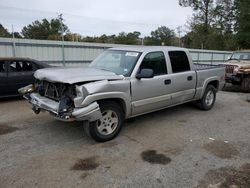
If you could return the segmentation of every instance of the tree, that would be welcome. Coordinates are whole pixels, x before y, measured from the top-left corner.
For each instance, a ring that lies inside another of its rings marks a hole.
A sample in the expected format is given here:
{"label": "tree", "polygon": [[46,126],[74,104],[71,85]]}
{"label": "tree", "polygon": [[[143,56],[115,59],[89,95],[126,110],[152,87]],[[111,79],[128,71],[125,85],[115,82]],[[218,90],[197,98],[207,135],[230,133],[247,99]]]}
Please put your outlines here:
{"label": "tree", "polygon": [[236,38],[237,36],[238,45],[239,43],[240,48],[250,48],[250,10],[250,6],[249,1],[245,0],[235,0],[236,14],[236,21],[235,30],[237,33]]}
{"label": "tree", "polygon": [[233,50],[237,48],[235,40],[235,35],[233,30],[233,26],[235,21],[235,12],[233,0],[179,0],[179,4],[184,7],[188,6],[193,8],[194,13],[192,18],[189,22],[189,29],[191,30],[184,38],[186,47],[199,48],[211,49],[224,50]]}
{"label": "tree", "polygon": [[180,6],[187,7],[192,7],[193,11],[194,11],[192,24],[191,27],[196,27],[193,25],[199,24],[200,29],[199,27],[200,33],[199,32],[201,43],[202,48],[208,48],[208,34],[210,25],[214,18],[215,9],[213,0],[179,0],[179,2]]}
{"label": "tree", "polygon": [[23,27],[22,31],[22,35],[26,38],[35,39],[40,39],[59,40],[62,31],[67,34],[69,31],[68,27],[64,24],[62,24],[62,29],[61,27],[60,20],[58,19],[52,19],[49,21],[46,19],[41,20],[43,21],[39,21],[37,20],[27,26]]}
{"label": "tree", "polygon": [[6,28],[5,29],[1,23],[0,26],[0,37],[11,37],[11,35]]}
{"label": "tree", "polygon": [[139,43],[141,33],[137,31],[135,31],[133,32],[127,33],[123,32],[119,33],[119,35],[115,37],[114,42],[118,44],[122,44],[135,45]]}
{"label": "tree", "polygon": [[227,33],[228,34],[232,34],[233,32],[233,27],[235,20],[235,9],[234,5],[233,0],[217,0],[216,9],[215,7],[214,14],[214,23],[216,26],[216,27],[220,29],[223,34]]}
{"label": "tree", "polygon": [[175,36],[175,31],[168,28],[165,26],[160,26],[162,27],[158,27],[156,30],[151,32],[151,36],[147,37],[145,37],[145,44],[148,45],[172,45],[173,40]]}

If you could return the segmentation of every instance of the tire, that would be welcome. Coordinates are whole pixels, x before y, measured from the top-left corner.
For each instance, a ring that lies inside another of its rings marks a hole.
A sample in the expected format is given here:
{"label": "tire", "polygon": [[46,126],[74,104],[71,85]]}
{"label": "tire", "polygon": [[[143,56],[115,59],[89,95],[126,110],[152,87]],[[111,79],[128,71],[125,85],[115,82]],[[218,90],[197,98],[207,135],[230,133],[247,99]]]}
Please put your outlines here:
{"label": "tire", "polygon": [[209,110],[213,107],[216,100],[216,90],[214,86],[210,85],[208,85],[201,100],[198,101],[198,105],[202,111],[203,110],[207,111]]}
{"label": "tire", "polygon": [[100,107],[103,117],[99,120],[93,122],[87,123],[89,124],[84,125],[84,129],[85,133],[96,141],[99,142],[106,142],[111,140],[117,136],[120,132],[122,128],[124,121],[124,115],[123,111],[120,106],[116,103],[111,101],[107,102],[100,103]]}
{"label": "tire", "polygon": [[241,85],[241,90],[244,92],[250,92],[250,76],[246,77],[242,80]]}

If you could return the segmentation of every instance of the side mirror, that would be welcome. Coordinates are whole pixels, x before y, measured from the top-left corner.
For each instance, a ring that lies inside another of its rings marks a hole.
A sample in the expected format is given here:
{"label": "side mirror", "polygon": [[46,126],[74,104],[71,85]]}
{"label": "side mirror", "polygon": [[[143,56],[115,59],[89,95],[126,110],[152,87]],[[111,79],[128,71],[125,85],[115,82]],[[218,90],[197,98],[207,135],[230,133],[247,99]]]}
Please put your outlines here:
{"label": "side mirror", "polygon": [[141,72],[137,74],[136,77],[137,79],[148,78],[153,78],[154,76],[154,71],[151,69],[143,69],[140,71]]}

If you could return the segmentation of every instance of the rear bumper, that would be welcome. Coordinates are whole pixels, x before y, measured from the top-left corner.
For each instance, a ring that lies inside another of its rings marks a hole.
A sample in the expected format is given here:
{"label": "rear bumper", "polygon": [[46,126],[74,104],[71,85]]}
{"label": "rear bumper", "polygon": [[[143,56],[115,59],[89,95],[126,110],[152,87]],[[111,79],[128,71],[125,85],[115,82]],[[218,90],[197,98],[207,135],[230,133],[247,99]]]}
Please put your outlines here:
{"label": "rear bumper", "polygon": [[69,112],[61,113],[59,115],[58,110],[59,106],[59,102],[54,101],[45,97],[44,97],[37,93],[33,93],[25,95],[24,94],[24,98],[28,100],[31,105],[33,106],[33,110],[38,112],[41,110],[49,112],[55,116],[55,118],[64,121],[82,121],[86,120],[91,122],[100,119],[102,116],[99,106],[97,102],[92,103],[89,105],[85,107],[81,108],[74,108],[73,111]]}

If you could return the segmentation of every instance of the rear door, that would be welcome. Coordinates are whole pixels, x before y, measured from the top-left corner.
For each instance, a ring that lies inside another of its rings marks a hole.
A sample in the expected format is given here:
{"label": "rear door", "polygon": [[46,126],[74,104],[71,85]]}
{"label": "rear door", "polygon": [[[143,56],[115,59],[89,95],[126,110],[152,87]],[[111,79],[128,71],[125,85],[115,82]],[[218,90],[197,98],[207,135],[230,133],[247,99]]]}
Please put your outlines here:
{"label": "rear door", "polygon": [[196,72],[191,68],[190,64],[189,59],[185,51],[169,51],[168,53],[172,71],[169,78],[171,80],[172,102],[174,104],[182,103],[186,101],[192,100],[194,97],[196,89]]}
{"label": "rear door", "polygon": [[34,83],[34,79],[35,80],[33,76],[34,70],[36,69],[33,63],[34,62],[23,60],[14,60],[8,62],[9,66],[8,67],[8,81],[9,89],[12,94],[18,94],[18,89],[22,87],[26,86],[32,83]]}
{"label": "rear door", "polygon": [[7,77],[7,71],[6,62],[2,60],[0,62],[0,97],[8,94],[8,90]]}

